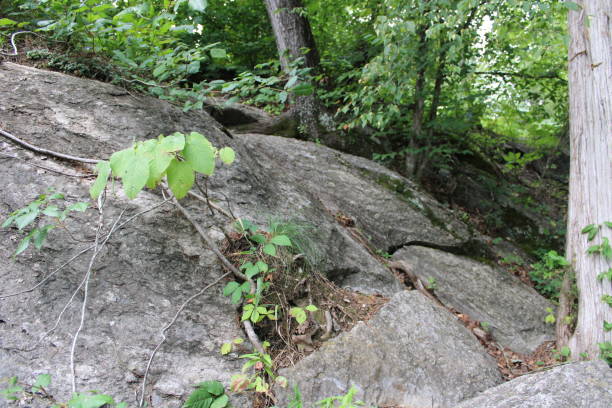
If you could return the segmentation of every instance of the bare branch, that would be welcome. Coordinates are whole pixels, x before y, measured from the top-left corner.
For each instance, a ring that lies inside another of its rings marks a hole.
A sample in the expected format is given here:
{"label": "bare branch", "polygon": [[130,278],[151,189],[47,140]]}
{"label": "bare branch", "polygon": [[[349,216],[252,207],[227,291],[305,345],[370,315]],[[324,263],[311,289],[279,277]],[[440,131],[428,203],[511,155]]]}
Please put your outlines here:
{"label": "bare branch", "polygon": [[0,54],[8,56],[17,56],[18,54],[18,50],[17,48],[14,40],[17,35],[27,33],[34,33],[31,31],[19,31],[12,34],[11,37],[10,41],[13,49],[13,53],[11,54],[0,51]]}
{"label": "bare branch", "polygon": [[44,166],[34,163],[29,162],[27,159],[16,156],[14,156],[3,153],[0,152],[0,156],[7,157],[5,158],[10,158],[23,161],[28,165],[59,174],[61,174],[69,177],[82,178],[89,178],[94,176],[92,175],[88,175],[70,174]]}
{"label": "bare branch", "polygon": [[173,319],[162,329],[161,334],[162,339],[156,346],[151,354],[146,367],[143,379],[139,407],[142,407],[144,403],[145,392],[148,374],[153,360],[157,352],[162,345],[166,339],[165,333],[176,321],[179,315],[188,304],[194,299],[200,296],[207,290],[218,283],[223,279],[228,276],[232,272],[227,272],[198,292],[187,299],[180,307],[177,311]]}
{"label": "bare branch", "polygon": [[53,151],[35,146],[1,129],[0,130],[0,134],[8,139],[21,146],[27,149],[37,153],[66,160],[75,161],[85,163],[89,163],[94,164],[102,161],[103,160],[85,158],[69,155]]}

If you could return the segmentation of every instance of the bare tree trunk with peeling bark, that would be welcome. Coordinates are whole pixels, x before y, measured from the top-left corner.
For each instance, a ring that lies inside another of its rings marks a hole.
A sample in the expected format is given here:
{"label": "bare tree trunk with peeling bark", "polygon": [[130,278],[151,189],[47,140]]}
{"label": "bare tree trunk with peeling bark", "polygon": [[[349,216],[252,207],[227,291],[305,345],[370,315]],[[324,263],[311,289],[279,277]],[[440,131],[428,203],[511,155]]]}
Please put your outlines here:
{"label": "bare tree trunk with peeling bark", "polygon": [[[290,70],[290,63],[299,57],[304,57],[304,67],[316,69],[319,64],[319,57],[310,25],[304,14],[304,8],[301,0],[264,0],[265,4],[275,37],[282,69],[287,74]],[[297,123],[298,129],[304,133],[307,139],[314,140],[320,138],[319,123],[319,104],[314,93],[306,96],[298,96],[293,98],[292,115]]]}
{"label": "bare tree trunk with peeling bark", "polygon": [[[587,254],[587,249],[594,244],[600,244],[605,236],[612,241],[612,229],[602,224],[612,220],[612,5],[611,0],[574,0],[582,9],[569,12],[569,28],[571,39],[569,51],[570,130],[571,156],[569,204],[566,255],[575,271],[579,293],[579,307],[577,327],[568,344],[572,352],[572,358],[577,359],[585,352],[591,360],[599,354],[598,344],[612,341],[612,331],[604,331],[604,321],[612,323],[612,307],[602,301],[602,295],[612,295],[612,282],[608,279],[598,280],[597,275],[609,269],[612,261],[606,260],[602,254]],[[580,232],[590,224],[603,225],[594,240],[589,243],[586,235]]]}

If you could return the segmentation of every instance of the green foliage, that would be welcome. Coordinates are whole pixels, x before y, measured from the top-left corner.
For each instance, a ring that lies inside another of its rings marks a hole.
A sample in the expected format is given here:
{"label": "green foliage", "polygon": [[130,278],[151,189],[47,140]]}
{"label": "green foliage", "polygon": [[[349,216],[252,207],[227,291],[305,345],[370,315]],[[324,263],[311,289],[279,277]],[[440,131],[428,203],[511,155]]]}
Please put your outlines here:
{"label": "green foliage", "polygon": [[52,408],[99,408],[103,407],[110,408],[127,408],[127,403],[118,403],[110,396],[96,391],[92,391],[83,393],[73,393],[71,399],[66,403],[62,403],[55,400],[53,396],[49,393],[49,387],[51,384],[51,375],[47,374],[42,374],[37,376],[33,385],[20,383],[17,377],[11,377],[6,380],[7,387],[0,391],[0,396],[10,401],[20,401],[26,397],[31,398],[37,398],[41,399],[41,403],[53,403]]}
{"label": "green foliage", "polygon": [[329,397],[317,402],[317,407],[324,408],[352,408],[363,407],[366,405],[360,401],[353,401],[354,395],[358,390],[352,386],[349,390],[345,395],[341,396],[337,396]]}
{"label": "green foliage", "polygon": [[565,272],[565,268],[569,266],[567,260],[555,251],[549,251],[543,254],[540,261],[532,265],[532,269],[529,273],[529,277],[534,283],[535,289],[544,296],[553,300],[558,301],[563,278]]}
{"label": "green foliage", "polygon": [[[7,228],[13,225],[20,231],[33,224],[39,218],[39,226],[31,228],[24,238],[19,243],[14,253],[15,257],[27,249],[32,242],[37,249],[41,249],[50,231],[62,225],[71,212],[84,212],[87,208],[89,203],[80,202],[65,206],[62,210],[57,204],[57,202],[66,200],[63,194],[54,192],[50,188],[48,193],[39,195],[36,199],[26,206],[11,213],[1,226],[3,228]],[[42,219],[51,221],[50,224],[43,225]]]}
{"label": "green foliage", "polygon": [[222,355],[225,355],[231,353],[235,345],[239,345],[244,343],[244,340],[241,338],[236,338],[230,342],[226,343],[223,344],[220,351]]}
{"label": "green foliage", "polygon": [[316,306],[311,304],[303,308],[299,307],[292,307],[290,310],[290,315],[295,318],[298,324],[300,324],[304,323],[307,319],[307,313],[305,312],[315,312],[319,309]]}
{"label": "green foliage", "polygon": [[[233,392],[242,392],[250,390],[260,393],[268,393],[272,384],[275,383],[282,387],[286,387],[287,381],[284,377],[275,375],[273,369],[273,362],[271,356],[266,353],[254,352],[247,354],[241,355],[240,358],[248,360],[243,365],[241,374],[237,374],[232,376],[230,388]],[[269,343],[264,340],[263,345],[264,349],[269,348]]]}
{"label": "green foliage", "polygon": [[208,381],[198,384],[196,390],[191,393],[182,408],[225,408],[230,406],[229,402],[229,398],[225,393],[224,385],[217,381]]}
{"label": "green foliage", "polygon": [[109,176],[109,169],[112,170],[112,175],[122,180],[126,196],[131,199],[135,198],[144,187],[154,188],[166,177],[170,189],[178,200],[183,198],[195,183],[195,171],[208,176],[213,174],[215,166],[215,160],[218,155],[225,164],[231,164],[235,158],[235,154],[231,148],[225,147],[219,151],[200,133],[192,132],[186,135],[176,132],[165,137],[161,134],[158,138],[135,143],[132,147],[117,152],[112,155],[109,162],[102,162],[97,165],[98,177],[90,189],[91,196],[95,199],[99,196],[105,187]]}

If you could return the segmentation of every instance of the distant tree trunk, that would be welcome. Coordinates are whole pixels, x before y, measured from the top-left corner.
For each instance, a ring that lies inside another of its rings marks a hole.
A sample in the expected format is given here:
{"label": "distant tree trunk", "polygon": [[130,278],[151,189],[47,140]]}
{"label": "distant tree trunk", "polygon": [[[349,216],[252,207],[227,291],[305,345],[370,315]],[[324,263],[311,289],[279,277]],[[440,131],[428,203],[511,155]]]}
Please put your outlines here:
{"label": "distant tree trunk", "polygon": [[607,261],[602,254],[587,254],[587,247],[601,243],[604,236],[612,241],[612,229],[603,225],[596,238],[590,243],[581,231],[587,225],[612,221],[612,4],[611,0],[574,0],[582,10],[569,12],[569,28],[571,39],[569,50],[570,136],[570,185],[566,256],[575,270],[579,294],[579,307],[577,327],[569,343],[573,358],[579,358],[580,353],[587,353],[589,358],[594,358],[599,354],[598,343],[612,341],[612,331],[604,331],[604,320],[612,324],[612,308],[602,301],[602,295],[612,295],[612,282],[608,279],[598,280],[596,275],[610,268],[612,260]]}
{"label": "distant tree trunk", "polygon": [[[264,0],[276,40],[281,66],[284,72],[288,73],[290,69],[290,63],[300,57],[304,57],[304,66],[310,68],[317,69],[319,64],[319,57],[310,25],[303,13],[304,9],[301,0]],[[296,121],[298,129],[305,133],[307,139],[314,140],[320,137],[319,123],[318,118],[320,109],[315,93],[305,96],[298,96],[293,99],[292,115]]]}

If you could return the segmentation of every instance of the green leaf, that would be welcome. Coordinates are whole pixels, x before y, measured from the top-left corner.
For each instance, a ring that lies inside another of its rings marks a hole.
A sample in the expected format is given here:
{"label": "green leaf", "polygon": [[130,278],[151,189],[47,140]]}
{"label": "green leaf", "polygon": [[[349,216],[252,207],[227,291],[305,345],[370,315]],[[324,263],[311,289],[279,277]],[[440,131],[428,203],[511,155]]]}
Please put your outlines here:
{"label": "green leaf", "polygon": [[311,95],[314,91],[314,89],[312,85],[306,82],[302,82],[297,85],[293,88],[291,90],[295,95],[300,96],[306,96]]}
{"label": "green leaf", "polygon": [[215,150],[209,141],[202,135],[196,132],[191,132],[186,138],[185,147],[182,154],[185,159],[195,171],[207,175],[212,175],[215,167]]}
{"label": "green leaf", "polygon": [[249,237],[250,240],[259,244],[264,244],[266,241],[266,239],[264,235],[260,234],[255,234]]}
{"label": "green leaf", "polygon": [[21,253],[27,249],[29,245],[31,239],[31,235],[28,235],[21,240],[16,249],[14,255],[15,256],[19,255]]}
{"label": "green leaf", "polygon": [[571,349],[567,346],[561,347],[560,354],[565,357],[569,357],[571,354]]}
{"label": "green leaf", "polygon": [[134,199],[145,186],[149,176],[149,159],[140,154],[133,154],[131,164],[125,170],[121,177],[125,194],[130,199]]}
{"label": "green leaf", "polygon": [[232,343],[224,343],[221,348],[221,353],[222,355],[226,355],[230,353],[232,350]]}
{"label": "green leaf", "polygon": [[241,321],[244,321],[249,320],[254,310],[252,309],[246,309],[246,305],[241,316]]}
{"label": "green leaf", "polygon": [[210,408],[226,408],[229,401],[229,397],[226,395],[222,395],[215,399]]}
{"label": "green leaf", "polygon": [[265,244],[263,248],[263,252],[268,255],[272,256],[276,256],[276,249],[274,245],[272,244]]}
{"label": "green leaf", "polygon": [[42,374],[38,375],[35,382],[33,386],[33,392],[37,392],[41,390],[41,388],[48,388],[51,383],[51,375],[49,374]]}
{"label": "green leaf", "polygon": [[609,228],[612,228],[612,222],[608,221],[604,221],[604,223],[603,224]]}
{"label": "green leaf", "polygon": [[20,231],[34,221],[39,214],[39,210],[37,206],[35,209],[28,211],[21,215],[17,216],[14,220],[15,225],[17,226]]}
{"label": "green leaf", "polygon": [[217,59],[225,59],[227,56],[226,52],[224,49],[218,48],[213,48],[210,50],[210,54],[212,58]]}
{"label": "green leaf", "polygon": [[0,21],[0,27],[9,26],[17,24],[17,22],[7,18],[1,18]]}
{"label": "green leaf", "polygon": [[66,209],[69,211],[74,211],[83,212],[88,208],[89,204],[90,203],[84,202],[79,202],[71,205]]}
{"label": "green leaf", "polygon": [[242,298],[242,292],[241,290],[237,290],[233,292],[231,296],[231,302],[234,304],[239,304]]}
{"label": "green leaf", "polygon": [[298,307],[294,307],[290,309],[290,315],[294,317],[298,323],[298,324],[302,324],[303,323],[307,320],[307,316],[303,308]]}
{"label": "green leaf", "polygon": [[38,228],[33,230],[31,233],[32,241],[34,245],[37,249],[41,249],[42,246],[47,236],[49,231],[55,227],[54,225],[47,225],[42,228]]}
{"label": "green leaf", "polygon": [[215,396],[223,395],[224,391],[224,386],[218,381],[206,381],[199,384],[198,387],[204,389],[211,394]]}
{"label": "green leaf", "polygon": [[223,294],[224,296],[228,296],[234,292],[240,287],[240,284],[239,283],[235,281],[230,281],[232,282],[227,283],[223,290]]}
{"label": "green leaf", "polygon": [[107,404],[113,405],[114,401],[112,397],[102,394],[84,394],[74,393],[71,399],[68,403],[68,408],[99,408]]}
{"label": "green leaf", "polygon": [[227,165],[229,165],[233,163],[235,159],[235,153],[233,149],[229,147],[224,147],[219,150],[219,156],[221,160],[221,161]]}
{"label": "green leaf", "polygon": [[146,184],[147,187],[152,189],[156,187],[160,180],[162,179],[174,157],[173,155],[162,151],[156,150],[153,157],[149,163],[149,177]]}
{"label": "green leaf", "polygon": [[292,244],[289,238],[285,235],[277,235],[272,238],[270,242],[273,244],[281,246],[292,246]]}
{"label": "green leaf", "polygon": [[162,138],[158,143],[158,151],[169,153],[173,152],[177,152],[183,150],[185,146],[185,135],[178,132],[172,134]]}
{"label": "green leaf", "polygon": [[308,311],[313,312],[315,312],[319,309],[314,305],[311,304],[307,306],[304,308]]}
{"label": "green leaf", "polygon": [[129,167],[133,159],[135,152],[133,148],[129,148],[116,152],[111,155],[110,161],[110,165],[113,175],[117,177],[122,177],[123,175]]}
{"label": "green leaf", "polygon": [[96,167],[97,177],[95,181],[91,186],[89,191],[90,195],[93,200],[97,200],[106,187],[108,179],[110,175],[111,171],[110,163],[107,161],[97,162]]}
{"label": "green leaf", "polygon": [[62,211],[56,206],[54,205],[50,205],[43,210],[42,213],[43,214],[50,217],[58,218],[62,215]]}
{"label": "green leaf", "polygon": [[175,159],[173,159],[167,169],[167,173],[168,185],[177,199],[181,199],[185,197],[195,182],[195,175],[191,165],[186,162],[180,162]]}
{"label": "green leaf", "polygon": [[604,330],[605,331],[607,332],[612,331],[612,323],[610,323],[604,320],[604,326],[603,324]]}
{"label": "green leaf", "polygon": [[575,11],[579,11],[583,8],[580,5],[574,2],[570,1],[566,1],[562,3],[563,6],[570,10]]}
{"label": "green leaf", "polygon": [[255,265],[258,269],[260,271],[263,273],[269,272],[268,271],[268,264],[260,260],[258,261],[257,261]]}

